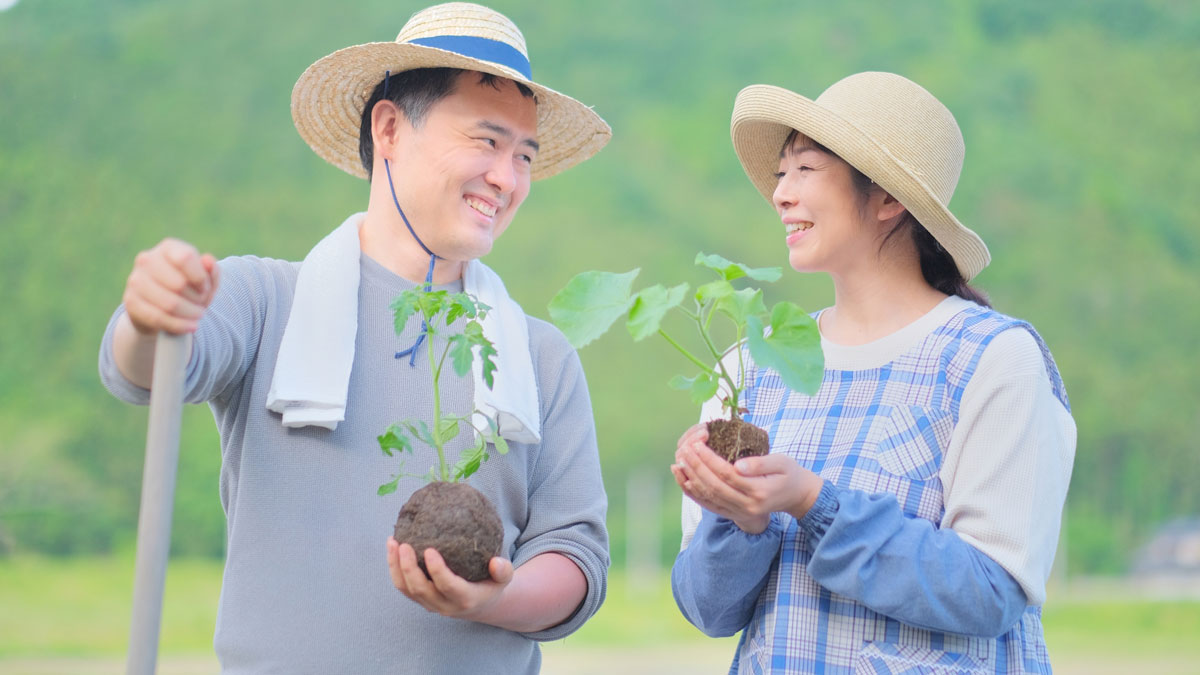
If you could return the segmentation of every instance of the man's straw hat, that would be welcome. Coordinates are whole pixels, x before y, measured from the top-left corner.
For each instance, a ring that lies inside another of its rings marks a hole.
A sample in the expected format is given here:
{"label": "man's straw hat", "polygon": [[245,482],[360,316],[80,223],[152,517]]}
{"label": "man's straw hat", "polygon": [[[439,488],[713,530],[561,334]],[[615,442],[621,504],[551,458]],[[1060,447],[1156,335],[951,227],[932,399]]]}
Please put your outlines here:
{"label": "man's straw hat", "polygon": [[592,109],[567,96],[532,81],[529,60],[523,35],[508,17],[486,7],[470,3],[453,2],[430,7],[413,15],[393,42],[368,43],[339,50],[315,62],[300,77],[292,91],[292,117],[301,136],[319,156],[356,177],[368,177],[359,159],[359,138],[362,110],[369,96],[388,71],[395,73],[418,68],[449,67],[494,74],[527,85],[537,96],[539,150],[530,170],[534,180],[552,176],[594,155],[611,138],[611,129]]}
{"label": "man's straw hat", "polygon": [[970,280],[990,262],[990,255],[983,241],[955,218],[948,207],[962,169],[964,150],[962,135],[952,114],[928,90],[894,73],[866,72],[849,76],[831,86],[814,101],[784,89],[767,85],[753,85],[741,90],[736,99],[730,125],[734,148],[750,180],[770,203],[776,186],[780,154],[785,140],[793,129],[826,147],[874,181],[903,204],[951,255],[964,279]]}

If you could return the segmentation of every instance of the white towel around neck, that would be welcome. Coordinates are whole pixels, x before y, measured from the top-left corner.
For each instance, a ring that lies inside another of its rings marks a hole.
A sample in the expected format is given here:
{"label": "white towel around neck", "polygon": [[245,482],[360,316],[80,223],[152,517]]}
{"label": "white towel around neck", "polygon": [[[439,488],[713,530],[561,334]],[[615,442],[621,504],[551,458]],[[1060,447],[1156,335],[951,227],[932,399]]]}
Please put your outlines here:
{"label": "white towel around neck", "polygon": [[[265,407],[281,414],[284,427],[318,426],[333,430],[344,419],[350,374],[353,363],[357,327],[361,248],[358,234],[365,212],[353,215],[311,249],[300,268],[292,307],[279,350]],[[483,382],[481,359],[473,360],[474,405],[477,411],[496,420],[501,436],[510,441],[528,443],[540,442],[540,405],[529,347],[528,325],[522,308],[510,298],[500,277],[478,260],[472,260],[464,267],[464,291],[492,308],[481,322],[483,333],[496,347],[494,386],[489,390]]]}

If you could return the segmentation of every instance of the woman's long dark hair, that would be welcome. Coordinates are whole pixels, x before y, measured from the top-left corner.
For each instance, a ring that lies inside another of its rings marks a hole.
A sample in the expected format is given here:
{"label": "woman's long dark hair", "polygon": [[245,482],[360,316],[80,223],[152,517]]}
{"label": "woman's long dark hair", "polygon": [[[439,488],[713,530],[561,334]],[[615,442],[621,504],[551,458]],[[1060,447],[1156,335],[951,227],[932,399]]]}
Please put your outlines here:
{"label": "woman's long dark hair", "polygon": [[[927,283],[935,289],[948,295],[956,295],[985,307],[992,307],[984,292],[969,285],[958,269],[952,257],[936,239],[910,212],[906,211],[901,219],[884,238],[883,245],[894,235],[908,230],[918,252],[922,274]],[[876,185],[869,177],[847,162],[856,194],[861,204],[865,204]],[[806,144],[842,161],[841,157],[816,141],[805,137]],[[794,129],[783,144],[783,153],[802,135]]]}

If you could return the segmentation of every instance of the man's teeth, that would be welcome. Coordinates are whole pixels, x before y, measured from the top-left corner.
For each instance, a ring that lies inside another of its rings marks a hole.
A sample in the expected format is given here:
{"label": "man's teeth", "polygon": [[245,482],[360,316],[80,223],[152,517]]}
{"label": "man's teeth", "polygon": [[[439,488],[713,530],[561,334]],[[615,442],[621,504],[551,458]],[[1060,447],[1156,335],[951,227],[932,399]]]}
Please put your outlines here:
{"label": "man's teeth", "polygon": [[468,205],[479,212],[489,217],[494,216],[497,210],[496,207],[487,203],[468,197],[465,200]]}
{"label": "man's teeth", "polygon": [[809,222],[805,222],[801,223],[791,223],[785,224],[786,234],[790,235],[798,231],[807,230],[813,227],[813,223]]}

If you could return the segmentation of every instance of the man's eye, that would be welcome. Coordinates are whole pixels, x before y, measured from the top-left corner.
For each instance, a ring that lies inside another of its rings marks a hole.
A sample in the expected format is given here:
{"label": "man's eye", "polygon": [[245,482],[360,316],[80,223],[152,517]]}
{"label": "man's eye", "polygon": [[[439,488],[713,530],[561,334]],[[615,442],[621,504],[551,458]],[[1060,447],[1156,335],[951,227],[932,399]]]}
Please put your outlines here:
{"label": "man's eye", "polygon": [[496,147],[496,143],[495,139],[491,138],[484,137],[479,139],[480,140],[491,147]]}
{"label": "man's eye", "polygon": [[532,156],[524,154],[518,156],[518,159],[527,164],[532,164],[533,160]]}

